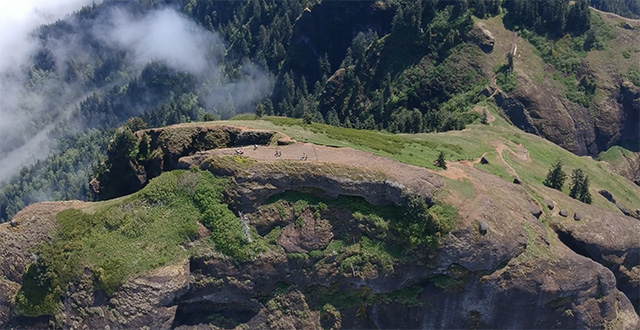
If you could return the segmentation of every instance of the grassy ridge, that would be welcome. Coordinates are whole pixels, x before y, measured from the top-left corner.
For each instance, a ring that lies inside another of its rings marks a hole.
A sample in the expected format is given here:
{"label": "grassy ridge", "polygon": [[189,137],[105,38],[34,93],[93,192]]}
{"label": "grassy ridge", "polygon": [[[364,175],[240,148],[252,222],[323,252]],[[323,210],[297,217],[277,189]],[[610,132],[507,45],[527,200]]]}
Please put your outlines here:
{"label": "grassy ridge", "polygon": [[240,223],[235,216],[219,199],[229,179],[216,177],[209,172],[193,171],[175,171],[165,173],[151,181],[148,186],[135,194],[107,202],[95,203],[85,210],[71,209],[60,212],[57,217],[59,229],[51,242],[40,247],[38,261],[31,265],[25,276],[24,284],[16,297],[17,309],[26,316],[52,315],[57,311],[58,296],[66,290],[66,283],[80,279],[86,269],[91,271],[99,287],[110,295],[129,277],[186,258],[188,253],[181,245],[197,238],[199,220],[214,233],[208,241],[211,250],[216,250],[233,258],[244,259],[250,258],[255,251],[260,249],[260,242],[247,244]]}
{"label": "grassy ridge", "polygon": [[[529,151],[530,161],[523,161],[511,156],[508,150],[503,151],[503,158],[516,172],[521,179],[536,188],[545,189],[542,183],[549,168],[556,159],[561,158],[568,173],[574,168],[580,168],[589,176],[595,205],[614,212],[619,212],[613,205],[599,195],[596,191],[603,189],[610,191],[622,205],[631,210],[640,209],[640,188],[628,180],[616,174],[603,163],[590,158],[577,156],[540,137],[523,132],[507,123],[491,102],[478,104],[486,107],[496,119],[489,125],[470,125],[464,130],[439,133],[405,134],[392,134],[376,131],[345,129],[316,123],[304,124],[299,120],[274,117],[267,117],[262,120],[221,121],[220,124],[233,124],[256,128],[280,131],[301,142],[311,142],[323,145],[347,147],[370,152],[406,163],[427,168],[436,169],[433,163],[441,150],[448,160],[475,160],[487,153],[490,165],[476,165],[477,168],[510,180],[511,176],[504,163],[500,162],[493,143],[498,142],[515,151],[518,144],[523,146]],[[446,185],[451,189],[458,189],[460,185]],[[568,194],[568,185],[564,190]]]}

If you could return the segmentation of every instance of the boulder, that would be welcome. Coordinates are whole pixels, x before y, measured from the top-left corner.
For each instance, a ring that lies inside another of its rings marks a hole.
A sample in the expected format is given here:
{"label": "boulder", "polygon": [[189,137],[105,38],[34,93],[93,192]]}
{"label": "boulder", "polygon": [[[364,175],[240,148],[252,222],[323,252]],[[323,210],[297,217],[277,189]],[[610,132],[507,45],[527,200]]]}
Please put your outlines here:
{"label": "boulder", "polygon": [[482,158],[481,156],[480,163],[483,164],[489,164],[489,161],[483,156]]}
{"label": "boulder", "polygon": [[479,224],[479,232],[483,235],[485,235],[487,232],[489,228],[489,224],[488,223],[484,221],[480,221]]}
{"label": "boulder", "polygon": [[534,204],[531,204],[530,206],[530,210],[531,214],[535,216],[537,218],[539,218],[542,214],[543,213],[542,209],[538,206]]}
{"label": "boulder", "polygon": [[603,189],[598,192],[606,199],[610,202],[615,204],[616,202],[615,198],[612,195],[609,191]]}
{"label": "boulder", "polygon": [[495,43],[495,39],[491,32],[485,28],[482,24],[477,24],[468,34],[468,36],[472,42],[476,44],[482,51],[486,53],[490,53],[493,51]]}
{"label": "boulder", "polygon": [[563,217],[567,217],[568,215],[568,211],[566,209],[562,209],[559,211],[559,215]]}
{"label": "boulder", "polygon": [[515,184],[519,184],[518,185],[522,183],[520,179],[516,177],[517,178],[514,178],[512,182]]}
{"label": "boulder", "polygon": [[555,203],[550,199],[546,198],[545,197],[544,202],[550,210],[553,210],[555,206]]}
{"label": "boulder", "polygon": [[573,218],[575,219],[573,220],[580,221],[582,219],[580,214],[577,212],[575,212]]}

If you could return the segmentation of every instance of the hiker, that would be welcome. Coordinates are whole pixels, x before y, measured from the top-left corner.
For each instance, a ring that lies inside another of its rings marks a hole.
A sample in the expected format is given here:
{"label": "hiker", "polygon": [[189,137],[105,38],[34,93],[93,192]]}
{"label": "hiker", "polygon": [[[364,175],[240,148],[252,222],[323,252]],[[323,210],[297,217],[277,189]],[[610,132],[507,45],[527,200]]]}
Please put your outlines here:
{"label": "hiker", "polygon": [[307,160],[307,156],[306,153],[303,153],[303,156],[299,159],[302,160]]}
{"label": "hiker", "polygon": [[253,150],[257,150],[258,149],[258,145],[256,144],[254,144],[253,149]]}
{"label": "hiker", "polygon": [[281,157],[281,152],[278,148],[275,153],[275,157]]}

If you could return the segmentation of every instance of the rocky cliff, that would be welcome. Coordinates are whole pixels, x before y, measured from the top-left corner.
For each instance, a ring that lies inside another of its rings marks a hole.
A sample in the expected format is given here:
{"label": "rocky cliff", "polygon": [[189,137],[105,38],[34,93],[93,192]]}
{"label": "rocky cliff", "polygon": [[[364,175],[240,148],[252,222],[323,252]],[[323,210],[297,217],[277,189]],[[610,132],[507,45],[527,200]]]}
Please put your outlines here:
{"label": "rocky cliff", "polygon": [[[12,298],[23,284],[25,268],[37,258],[32,252],[38,246],[51,240],[59,229],[55,214],[64,209],[75,208],[91,214],[102,204],[71,202],[32,205],[19,213],[12,224],[0,224],[0,326],[20,328],[46,327],[79,328],[128,328],[135,327],[193,329],[205,326],[263,328],[591,328],[636,329],[640,321],[631,301],[637,304],[640,228],[638,220],[582,204],[555,190],[508,182],[463,162],[450,162],[448,171],[436,172],[348,148],[332,148],[300,143],[284,146],[265,146],[211,150],[178,159],[178,167],[199,167],[234,179],[223,195],[246,229],[247,240],[262,241],[268,247],[250,260],[236,260],[221,253],[208,243],[210,231],[203,228],[183,246],[190,255],[145,273],[133,274],[110,296],[97,285],[96,270],[86,268],[83,275],[66,286],[54,316],[29,317],[18,315]],[[421,215],[406,210],[408,195],[427,201],[428,221],[440,224],[433,246],[420,243],[424,237],[410,235],[423,227],[412,217]],[[129,209],[135,204],[123,199],[107,203]],[[454,187],[463,183],[471,191],[461,194]],[[444,225],[448,219],[455,219],[450,228]],[[418,224],[405,231],[404,223]]]}

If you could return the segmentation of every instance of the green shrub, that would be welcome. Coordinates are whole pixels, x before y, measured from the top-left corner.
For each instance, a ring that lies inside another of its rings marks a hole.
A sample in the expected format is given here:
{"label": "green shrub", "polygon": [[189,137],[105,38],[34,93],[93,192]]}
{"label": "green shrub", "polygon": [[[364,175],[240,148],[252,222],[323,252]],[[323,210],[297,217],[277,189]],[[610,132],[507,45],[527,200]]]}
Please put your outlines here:
{"label": "green shrub", "polygon": [[197,170],[167,172],[154,179],[143,189],[137,193],[120,199],[91,205],[89,211],[70,209],[57,213],[58,228],[50,243],[41,245],[38,249],[39,261],[30,266],[24,276],[24,284],[16,298],[18,311],[27,316],[51,315],[56,312],[60,292],[65,292],[67,283],[78,280],[86,268],[91,270],[97,281],[98,286],[109,295],[113,294],[128,277],[186,258],[187,254],[181,245],[197,237],[199,218],[212,232],[212,238],[215,248],[233,258],[246,259],[265,250],[266,246],[260,239],[249,244],[244,236],[242,224],[220,199],[228,179],[217,178],[212,173]]}

